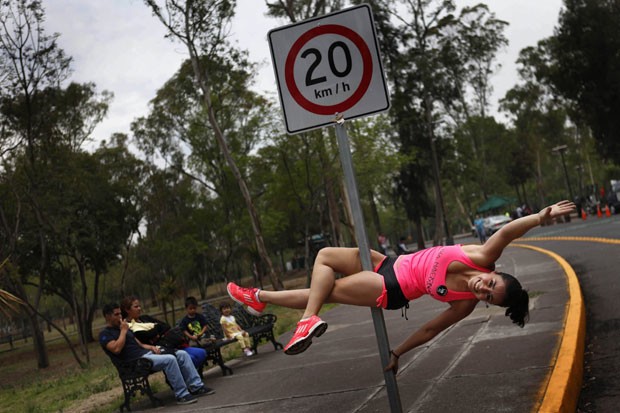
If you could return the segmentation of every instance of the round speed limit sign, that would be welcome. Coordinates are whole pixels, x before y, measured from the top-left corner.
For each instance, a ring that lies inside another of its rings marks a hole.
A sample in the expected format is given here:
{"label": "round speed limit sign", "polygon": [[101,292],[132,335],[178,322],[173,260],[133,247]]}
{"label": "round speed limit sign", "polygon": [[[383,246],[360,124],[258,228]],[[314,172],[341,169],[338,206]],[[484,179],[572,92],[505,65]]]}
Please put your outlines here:
{"label": "round speed limit sign", "polygon": [[271,53],[287,130],[290,133],[296,133],[333,124],[335,114],[340,113],[347,119],[364,116],[387,110],[389,106],[388,92],[383,72],[370,9],[366,4],[296,24],[275,29],[269,32]]}

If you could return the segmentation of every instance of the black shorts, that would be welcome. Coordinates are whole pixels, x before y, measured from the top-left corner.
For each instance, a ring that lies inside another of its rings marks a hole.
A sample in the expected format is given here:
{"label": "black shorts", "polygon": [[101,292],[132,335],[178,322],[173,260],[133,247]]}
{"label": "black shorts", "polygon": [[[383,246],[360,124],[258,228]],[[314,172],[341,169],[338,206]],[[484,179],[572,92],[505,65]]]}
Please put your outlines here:
{"label": "black shorts", "polygon": [[402,308],[410,302],[406,299],[398,282],[394,270],[394,265],[396,261],[397,257],[386,257],[382,262],[376,272],[384,277],[386,292],[387,290],[387,304],[385,308],[392,310]]}

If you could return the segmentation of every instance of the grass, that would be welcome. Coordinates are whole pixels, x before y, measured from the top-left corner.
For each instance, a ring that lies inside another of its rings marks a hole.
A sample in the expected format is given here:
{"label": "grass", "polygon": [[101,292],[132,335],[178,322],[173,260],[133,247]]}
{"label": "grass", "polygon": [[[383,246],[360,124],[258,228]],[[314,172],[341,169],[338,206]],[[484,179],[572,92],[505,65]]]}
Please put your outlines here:
{"label": "grass", "polygon": [[[90,364],[85,369],[80,368],[64,342],[56,339],[57,333],[53,332],[46,336],[48,347],[50,367],[38,370],[31,340],[26,343],[22,340],[15,343],[15,349],[10,350],[8,344],[0,345],[0,412],[22,412],[31,413],[70,412],[75,411],[95,413],[109,412],[114,410],[122,403],[122,391],[116,370],[97,342],[89,344]],[[276,306],[268,305],[265,312],[275,314],[278,318],[274,331],[276,337],[293,329],[303,314],[303,310],[294,310]],[[239,357],[241,352],[236,346],[226,346],[221,350],[225,361]],[[155,391],[166,390],[163,374],[155,374],[149,379]],[[285,281],[286,288],[300,288],[306,280],[303,276]],[[89,408],[86,401],[96,394],[102,397]],[[95,335],[99,330],[103,321],[99,320],[94,326]],[[212,288],[216,295],[224,291],[223,287]],[[323,306],[323,312],[336,305],[331,304]],[[182,310],[178,315],[182,316]]]}
{"label": "grass", "polygon": [[13,351],[0,353],[0,363],[3,367],[0,379],[0,412],[7,412],[21,411],[34,413],[63,411],[80,400],[86,399],[95,393],[100,393],[120,386],[116,371],[99,347],[97,343],[91,343],[89,349],[91,356],[91,362],[88,368],[82,369],[77,365],[65,344],[61,343],[49,344],[50,360],[50,368],[38,370],[31,346],[23,347]]}

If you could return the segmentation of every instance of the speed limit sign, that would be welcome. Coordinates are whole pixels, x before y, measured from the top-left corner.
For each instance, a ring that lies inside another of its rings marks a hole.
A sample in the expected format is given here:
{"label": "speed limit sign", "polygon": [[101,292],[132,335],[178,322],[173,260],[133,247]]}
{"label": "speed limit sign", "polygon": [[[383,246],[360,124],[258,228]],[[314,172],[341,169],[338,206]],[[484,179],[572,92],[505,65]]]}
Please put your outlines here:
{"label": "speed limit sign", "polygon": [[389,97],[380,57],[371,10],[368,5],[361,5],[316,18],[271,30],[268,35],[273,64],[286,126],[287,132],[293,134],[333,124],[335,115],[342,114],[347,120],[389,110]]}

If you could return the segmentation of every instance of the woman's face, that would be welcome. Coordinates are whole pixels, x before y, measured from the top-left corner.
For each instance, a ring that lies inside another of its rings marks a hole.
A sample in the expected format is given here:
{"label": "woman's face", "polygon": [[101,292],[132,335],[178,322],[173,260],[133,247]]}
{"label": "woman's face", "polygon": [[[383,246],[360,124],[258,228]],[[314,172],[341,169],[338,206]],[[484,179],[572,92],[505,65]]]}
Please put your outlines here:
{"label": "woman's face", "polygon": [[482,273],[469,279],[468,282],[468,286],[471,292],[475,295],[478,300],[487,302],[494,305],[501,305],[505,298],[506,285],[502,277],[494,272]]}
{"label": "woman's face", "polygon": [[129,320],[136,319],[141,315],[141,310],[140,301],[138,300],[134,300],[131,304],[130,308],[127,311],[127,317]]}

